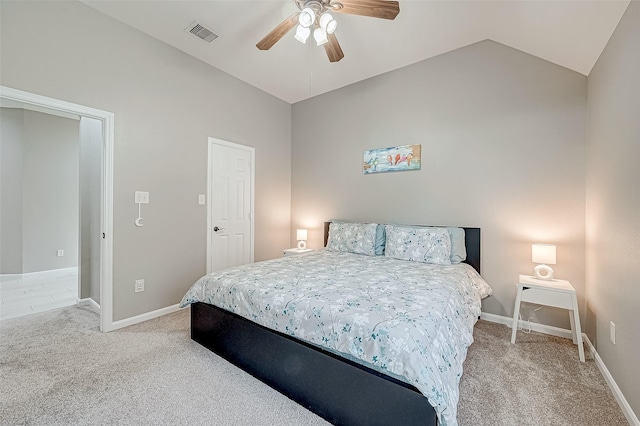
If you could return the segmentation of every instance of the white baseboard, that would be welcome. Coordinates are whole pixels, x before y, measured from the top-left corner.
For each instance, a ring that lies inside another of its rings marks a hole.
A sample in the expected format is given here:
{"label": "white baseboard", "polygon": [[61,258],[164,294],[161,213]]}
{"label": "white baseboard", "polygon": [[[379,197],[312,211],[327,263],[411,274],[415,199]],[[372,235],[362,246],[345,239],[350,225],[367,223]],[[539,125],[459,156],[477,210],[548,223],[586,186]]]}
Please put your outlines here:
{"label": "white baseboard", "polygon": [[185,308],[180,308],[178,304],[174,305],[163,308],[143,314],[117,321],[113,322],[112,326],[109,331],[115,330],[142,322],[152,319],[178,311]]}
{"label": "white baseboard", "polygon": [[44,274],[61,273],[77,271],[79,267],[67,267],[63,268],[48,270],[39,271],[23,273],[13,274],[0,274],[0,276],[4,277],[13,278],[18,278],[28,276],[26,277],[34,276],[40,274]]}
{"label": "white baseboard", "polygon": [[[538,332],[568,339],[572,339],[572,334],[571,330],[546,325],[537,323],[529,322],[532,331]],[[511,328],[512,324],[513,318],[489,313],[481,312],[481,319],[491,322],[503,324]],[[526,321],[520,320],[519,319],[518,326],[528,331],[529,327]]]}
{"label": "white baseboard", "polygon": [[81,299],[77,298],[76,303],[79,306],[89,305],[96,313],[100,314],[101,310],[100,305],[91,298],[87,298]]}
{"label": "white baseboard", "polygon": [[[620,407],[631,426],[640,426],[640,422],[635,414],[601,358],[585,333],[582,333],[583,341],[587,346],[594,359],[596,364],[617,401]],[[571,330],[535,323],[531,323],[531,330],[542,333],[565,338],[572,339],[572,335]],[[512,318],[494,314],[482,312],[481,319],[491,322],[503,324],[511,328],[513,319]],[[528,329],[525,321],[519,320],[519,326]]]}
{"label": "white baseboard", "polygon": [[595,361],[595,362],[612,392],[629,423],[633,426],[640,426],[640,421],[634,412],[615,381],[601,358],[595,348],[586,334],[583,334],[583,340],[587,346]]}

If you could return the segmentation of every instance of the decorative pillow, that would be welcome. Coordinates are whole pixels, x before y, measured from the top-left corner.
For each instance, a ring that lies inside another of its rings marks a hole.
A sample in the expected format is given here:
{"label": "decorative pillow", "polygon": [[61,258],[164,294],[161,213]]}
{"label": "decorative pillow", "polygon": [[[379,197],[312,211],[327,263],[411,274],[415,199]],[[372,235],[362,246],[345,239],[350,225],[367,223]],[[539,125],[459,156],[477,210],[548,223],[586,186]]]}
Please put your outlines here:
{"label": "decorative pillow", "polygon": [[465,241],[465,232],[463,228],[453,227],[446,227],[449,234],[451,242],[451,249],[450,260],[452,264],[458,264],[465,260],[467,256]]}
{"label": "decorative pillow", "polygon": [[329,236],[326,249],[330,251],[345,252],[375,256],[376,252],[375,248],[376,238],[376,232],[377,224],[373,223],[369,224],[359,223],[330,223]]}
{"label": "decorative pillow", "polygon": [[[449,233],[451,244],[451,251],[450,258],[451,264],[458,264],[466,260],[467,256],[465,238],[465,232],[463,228],[455,227],[445,227]],[[385,235],[383,233],[382,238],[383,247],[379,250],[377,245],[376,247],[376,255],[380,255],[384,254]],[[425,228],[425,226],[415,225],[393,225],[396,226],[411,228]],[[380,228],[384,228],[385,225],[379,225],[378,233],[380,232]],[[375,244],[378,245],[378,239]]]}
{"label": "decorative pillow", "polygon": [[384,255],[385,246],[386,242],[385,225],[381,224],[378,224],[376,230],[375,253],[376,256]]}
{"label": "decorative pillow", "polygon": [[385,225],[386,237],[385,256],[403,260],[415,261],[435,264],[450,265],[451,242],[449,234],[446,228],[426,227],[422,228]]}

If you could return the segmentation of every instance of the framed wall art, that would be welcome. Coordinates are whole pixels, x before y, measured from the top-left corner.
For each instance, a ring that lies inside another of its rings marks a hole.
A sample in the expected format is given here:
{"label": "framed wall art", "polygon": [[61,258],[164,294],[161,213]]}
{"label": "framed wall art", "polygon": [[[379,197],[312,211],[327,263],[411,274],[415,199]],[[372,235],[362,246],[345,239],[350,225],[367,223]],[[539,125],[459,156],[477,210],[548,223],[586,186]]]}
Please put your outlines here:
{"label": "framed wall art", "polygon": [[365,174],[396,171],[421,170],[421,145],[418,144],[393,147],[365,150],[363,156],[363,173]]}

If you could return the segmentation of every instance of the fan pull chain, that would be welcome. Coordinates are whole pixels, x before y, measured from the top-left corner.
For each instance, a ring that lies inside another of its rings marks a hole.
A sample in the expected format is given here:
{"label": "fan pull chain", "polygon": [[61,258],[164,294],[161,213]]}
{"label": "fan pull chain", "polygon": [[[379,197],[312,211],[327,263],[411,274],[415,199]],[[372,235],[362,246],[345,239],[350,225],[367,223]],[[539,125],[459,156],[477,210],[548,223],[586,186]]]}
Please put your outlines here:
{"label": "fan pull chain", "polygon": [[311,52],[312,48],[312,44],[310,40],[309,43],[308,55],[309,79],[309,98],[313,97],[312,96],[312,62],[311,64],[312,56]]}

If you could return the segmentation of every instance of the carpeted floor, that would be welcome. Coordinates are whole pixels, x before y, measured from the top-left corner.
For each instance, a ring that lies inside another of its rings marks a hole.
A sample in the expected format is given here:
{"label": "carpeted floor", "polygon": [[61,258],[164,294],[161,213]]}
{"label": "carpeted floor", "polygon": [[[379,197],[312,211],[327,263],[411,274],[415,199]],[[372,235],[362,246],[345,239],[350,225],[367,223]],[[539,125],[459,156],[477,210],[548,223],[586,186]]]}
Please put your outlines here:
{"label": "carpeted floor", "polygon": [[515,344],[510,344],[511,329],[503,325],[483,321],[479,321],[474,330],[474,342],[469,348],[460,385],[460,401],[458,407],[459,426],[489,425],[496,426],[536,426],[549,425],[604,426],[629,425],[589,351],[585,350],[586,362],[580,363],[577,348],[570,340],[532,332],[528,334],[519,330]]}
{"label": "carpeted floor", "polygon": [[[98,332],[98,316],[88,308],[72,307],[0,322],[0,424],[5,425],[102,425],[106,424],[157,425],[207,424],[216,425],[327,425],[323,420],[190,340],[189,335],[189,312],[185,310],[107,334]],[[470,348],[462,380],[458,419],[461,426],[504,425],[627,425],[625,419],[592,359],[587,355],[587,363],[579,363],[576,348],[569,341],[537,334],[519,334],[517,345],[510,345],[510,328],[482,321],[476,327],[475,342]]]}

